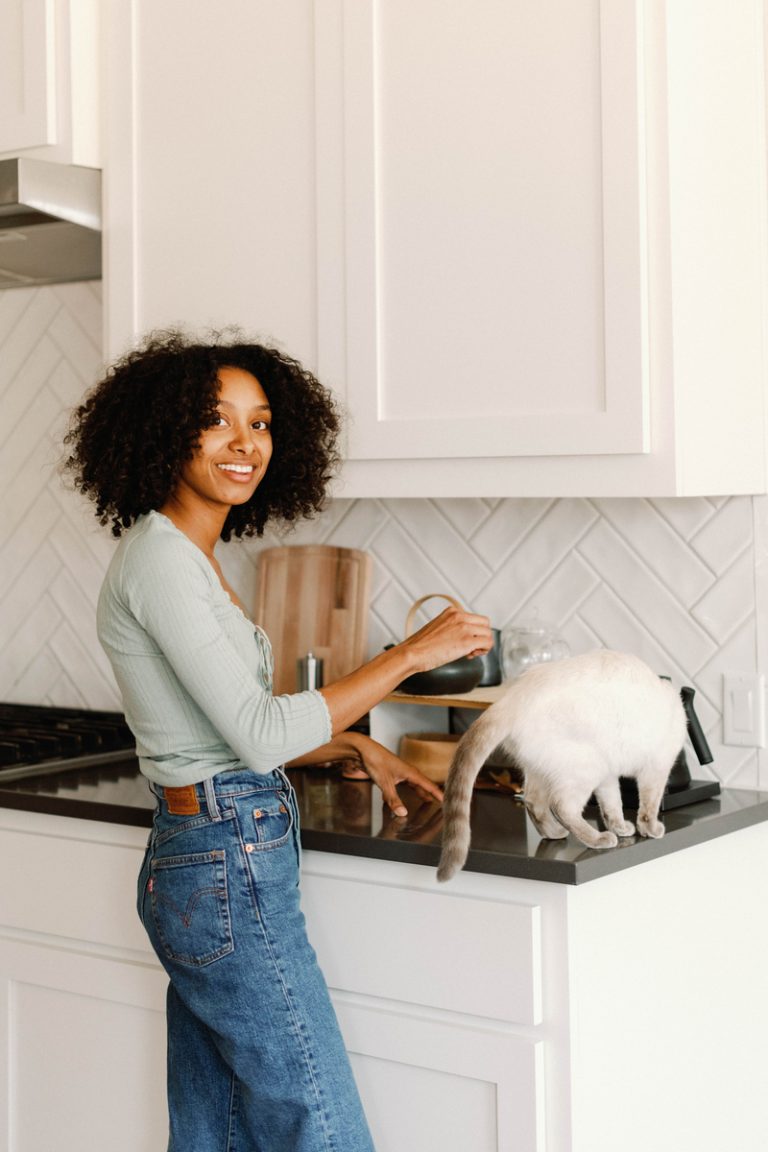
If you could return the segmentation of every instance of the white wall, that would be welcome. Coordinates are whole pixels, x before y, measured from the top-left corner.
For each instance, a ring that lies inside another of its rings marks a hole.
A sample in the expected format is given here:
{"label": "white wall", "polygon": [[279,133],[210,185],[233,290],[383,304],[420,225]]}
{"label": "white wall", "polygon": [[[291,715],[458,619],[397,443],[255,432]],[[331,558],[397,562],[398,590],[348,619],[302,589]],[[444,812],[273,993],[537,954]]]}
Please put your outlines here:
{"label": "white wall", "polygon": [[[558,627],[575,652],[597,645],[633,650],[675,681],[696,687],[698,711],[715,753],[714,773],[731,787],[768,787],[768,755],[721,745],[722,673],[768,671],[768,497],[666,500],[335,500],[321,517],[285,537],[270,532],[263,540],[221,546],[221,560],[229,578],[248,603],[254,599],[259,549],[282,543],[324,542],[367,549],[375,559],[370,641],[371,654],[402,635],[407,608],[422,593],[444,590],[489,616],[498,628],[535,610]],[[0,292],[0,482],[3,494],[0,517],[0,699],[109,708],[120,707],[111,674],[95,638],[94,608],[100,580],[114,545],[78,496],[65,490],[56,468],[67,411],[99,373],[100,285],[76,284]]]}

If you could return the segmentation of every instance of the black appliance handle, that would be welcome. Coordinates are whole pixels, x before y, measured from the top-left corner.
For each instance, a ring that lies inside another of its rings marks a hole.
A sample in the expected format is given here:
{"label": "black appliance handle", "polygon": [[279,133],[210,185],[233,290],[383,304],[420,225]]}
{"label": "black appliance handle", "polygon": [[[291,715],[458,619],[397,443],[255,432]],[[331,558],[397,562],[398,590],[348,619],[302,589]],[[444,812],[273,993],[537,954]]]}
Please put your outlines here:
{"label": "black appliance handle", "polygon": [[712,763],[714,759],[694,707],[693,701],[695,693],[693,688],[684,686],[680,690],[680,696],[683,704],[687,719],[688,734],[694,750],[701,765]]}

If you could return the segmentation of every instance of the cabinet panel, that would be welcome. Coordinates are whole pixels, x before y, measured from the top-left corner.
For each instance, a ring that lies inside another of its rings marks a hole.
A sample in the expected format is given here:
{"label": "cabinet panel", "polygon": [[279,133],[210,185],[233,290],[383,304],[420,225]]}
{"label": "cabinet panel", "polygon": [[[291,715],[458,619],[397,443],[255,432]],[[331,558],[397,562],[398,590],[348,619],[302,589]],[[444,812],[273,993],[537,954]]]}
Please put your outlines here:
{"label": "cabinet panel", "polygon": [[[453,4],[448,18],[439,0],[348,3],[334,25],[331,6],[317,6],[318,144],[321,372],[333,381],[343,380],[353,416],[348,454],[350,459],[642,452],[648,450],[644,188],[640,127],[639,21],[636,0],[580,0],[576,5],[523,0],[512,5],[491,0]],[[322,271],[326,252],[345,251],[346,280]],[[340,66],[344,77],[344,109],[330,116]],[[334,170],[345,213],[333,205]],[[336,169],[343,153],[343,184]]]}
{"label": "cabinet panel", "polygon": [[59,163],[97,167],[101,165],[100,134],[101,97],[100,40],[100,23],[105,6],[97,0],[4,0],[0,8],[0,156],[12,157],[20,155]]}
{"label": "cabinet panel", "polygon": [[0,123],[0,153],[53,144],[56,140],[55,91],[54,0],[5,0],[0,7],[0,105],[2,112]]}
{"label": "cabinet panel", "polygon": [[179,323],[202,330],[240,324],[247,332],[310,362],[314,351],[314,204],[311,4],[269,4],[232,0],[225,5],[191,5],[185,0],[122,0],[112,6],[106,32],[109,67],[105,80],[110,128],[109,178],[106,199],[105,243],[114,274],[106,276],[107,355],[118,354],[139,335],[155,327]]}
{"label": "cabinet panel", "polygon": [[540,912],[539,907],[384,887],[318,875],[305,875],[302,880],[304,905],[309,931],[329,984],[337,989],[517,1023],[534,1024],[541,1020]]}
{"label": "cabinet panel", "polygon": [[[353,1053],[351,1060],[378,1152],[401,1152],[403,1131],[408,1132],[409,1146],[415,1149],[467,1150],[474,1152],[496,1152],[498,1145],[496,1084],[483,1079],[422,1068],[410,1063],[404,1052],[397,1061]],[[396,1101],[399,1118],[398,1132],[393,1132],[387,1117],[390,1101]]]}
{"label": "cabinet panel", "polygon": [[5,1038],[0,1050],[0,1096],[4,1121],[0,1130],[1,1152],[35,1152],[55,1148],[64,1152],[108,1148],[114,1152],[153,1152],[166,1140],[164,974],[160,969],[14,941],[0,940],[0,1034]]}
{"label": "cabinet panel", "polygon": [[544,1152],[543,1043],[505,1031],[417,1018],[398,1013],[391,1014],[339,999],[335,1005],[378,1152],[401,1152],[405,1149],[438,1149],[450,1152]]}
{"label": "cabinet panel", "polygon": [[151,954],[150,946],[135,910],[137,877],[143,850],[120,844],[84,842],[64,835],[33,836],[4,828],[0,837],[0,874],[24,876],[24,884],[5,884],[0,890],[0,925],[14,930],[44,932],[52,935]]}

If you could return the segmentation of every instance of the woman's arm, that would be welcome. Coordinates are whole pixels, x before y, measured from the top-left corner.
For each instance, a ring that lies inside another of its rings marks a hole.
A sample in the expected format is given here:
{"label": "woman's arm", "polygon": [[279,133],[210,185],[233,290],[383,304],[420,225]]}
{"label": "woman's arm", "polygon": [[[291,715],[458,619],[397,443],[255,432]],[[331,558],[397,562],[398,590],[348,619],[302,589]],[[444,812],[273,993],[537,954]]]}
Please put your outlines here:
{"label": "woman's arm", "polygon": [[412,636],[345,677],[317,691],[273,696],[256,678],[233,647],[213,608],[211,590],[216,575],[194,544],[178,532],[166,532],[135,543],[126,553],[122,577],[122,597],[134,617],[158,646],[177,680],[236,755],[256,771],[263,772],[347,730],[411,673],[432,668],[473,652],[489,650],[492,640],[487,618],[449,607]]}
{"label": "woman's arm", "polygon": [[395,689],[402,680],[414,673],[431,669],[467,655],[471,656],[488,651],[493,641],[488,618],[451,607],[447,608],[417,632],[399,644],[379,654],[372,660],[346,676],[320,689],[330,712],[334,735],[343,732]]}

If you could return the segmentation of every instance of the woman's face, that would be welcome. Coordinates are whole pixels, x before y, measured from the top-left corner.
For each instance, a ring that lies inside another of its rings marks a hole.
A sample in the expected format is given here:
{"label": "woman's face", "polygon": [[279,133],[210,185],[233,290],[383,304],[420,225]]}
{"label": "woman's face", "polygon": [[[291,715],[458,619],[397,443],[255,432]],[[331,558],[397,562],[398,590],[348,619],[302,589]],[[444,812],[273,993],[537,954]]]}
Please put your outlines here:
{"label": "woman's face", "polygon": [[217,406],[218,417],[216,423],[202,432],[198,448],[194,455],[184,466],[175,496],[187,502],[191,496],[209,506],[218,505],[229,507],[247,502],[253,494],[264,475],[272,454],[272,442],[270,428],[271,414],[268,399],[257,379],[247,371],[234,367],[222,367],[218,374],[220,388]]}

